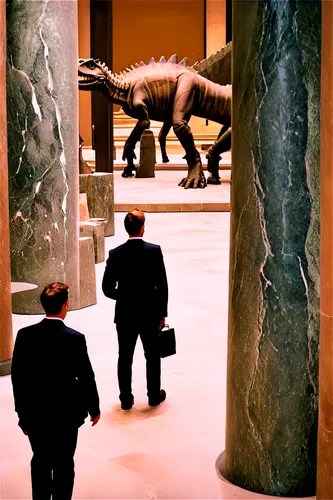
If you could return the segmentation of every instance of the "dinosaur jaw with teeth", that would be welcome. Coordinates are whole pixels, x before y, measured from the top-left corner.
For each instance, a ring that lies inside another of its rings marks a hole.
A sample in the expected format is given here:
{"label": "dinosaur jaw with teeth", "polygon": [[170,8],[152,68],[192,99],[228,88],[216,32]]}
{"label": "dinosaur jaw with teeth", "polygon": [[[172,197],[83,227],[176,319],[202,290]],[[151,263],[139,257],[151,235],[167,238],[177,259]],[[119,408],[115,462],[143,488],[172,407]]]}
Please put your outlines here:
{"label": "dinosaur jaw with teeth", "polygon": [[79,81],[82,82],[88,81],[89,82],[96,81],[96,79],[94,77],[90,76],[83,76],[79,75]]}
{"label": "dinosaur jaw with teeth", "polygon": [[78,77],[79,89],[82,89],[86,87],[96,87],[104,83],[105,79],[104,76],[98,76],[98,77],[91,75],[87,75],[79,74]]}

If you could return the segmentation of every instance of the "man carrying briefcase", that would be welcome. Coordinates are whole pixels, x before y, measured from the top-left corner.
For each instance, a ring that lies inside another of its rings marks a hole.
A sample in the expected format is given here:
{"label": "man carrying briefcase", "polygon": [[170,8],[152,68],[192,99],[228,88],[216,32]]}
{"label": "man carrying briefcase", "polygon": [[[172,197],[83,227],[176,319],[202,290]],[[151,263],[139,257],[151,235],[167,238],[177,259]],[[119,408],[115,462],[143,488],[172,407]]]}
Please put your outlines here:
{"label": "man carrying briefcase", "polygon": [[108,297],[116,300],[114,321],[117,329],[119,349],[118,366],[118,378],[121,406],[122,410],[130,410],[134,403],[134,397],[132,391],[132,368],[134,349],[139,335],[143,345],[146,362],[146,370],[148,405],[157,406],[166,399],[166,393],[161,387],[161,362],[158,345],[158,332],[160,327],[164,325],[167,314],[168,292],[168,285],[162,252],[160,246],[146,242],[142,238],[144,232],[145,217],[142,211],[135,209],[126,215],[124,223],[129,238],[125,243],[110,251],[105,270],[102,285],[103,293]]}

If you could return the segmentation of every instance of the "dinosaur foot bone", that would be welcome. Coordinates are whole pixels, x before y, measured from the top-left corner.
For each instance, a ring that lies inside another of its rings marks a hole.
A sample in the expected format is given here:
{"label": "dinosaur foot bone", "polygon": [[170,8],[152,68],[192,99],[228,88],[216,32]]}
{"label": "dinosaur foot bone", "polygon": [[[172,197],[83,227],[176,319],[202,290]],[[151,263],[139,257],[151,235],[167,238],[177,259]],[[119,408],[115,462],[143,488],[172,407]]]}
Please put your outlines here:
{"label": "dinosaur foot bone", "polygon": [[178,185],[185,188],[185,189],[192,188],[196,189],[197,188],[205,188],[206,186],[206,180],[202,169],[201,162],[199,164],[199,162],[193,167],[189,167],[188,176],[182,179],[180,183]]}
{"label": "dinosaur foot bone", "polygon": [[126,166],[123,171],[121,175],[121,176],[125,178],[129,177],[133,177],[134,175],[133,170],[132,172],[133,168],[135,173],[136,169],[135,167],[127,166]]}
{"label": "dinosaur foot bone", "polygon": [[217,155],[212,152],[212,148],[213,147],[209,148],[208,153],[206,156],[207,160],[208,160],[207,165],[207,170],[211,173],[213,177],[219,177],[219,161],[223,158],[219,155]]}
{"label": "dinosaur foot bone", "polygon": [[207,184],[221,185],[221,181],[219,176],[215,177],[217,176],[210,175],[207,179]]}

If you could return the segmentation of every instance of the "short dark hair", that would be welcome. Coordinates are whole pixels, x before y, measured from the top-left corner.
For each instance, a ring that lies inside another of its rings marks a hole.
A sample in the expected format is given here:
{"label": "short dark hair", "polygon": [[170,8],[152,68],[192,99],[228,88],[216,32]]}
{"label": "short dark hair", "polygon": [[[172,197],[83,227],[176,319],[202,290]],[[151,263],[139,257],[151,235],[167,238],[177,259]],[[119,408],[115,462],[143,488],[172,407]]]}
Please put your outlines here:
{"label": "short dark hair", "polygon": [[140,233],[140,231],[145,222],[145,218],[141,211],[137,209],[135,209],[125,215],[124,224],[125,228],[127,232],[130,236],[135,236]]}
{"label": "short dark hair", "polygon": [[40,300],[46,314],[58,314],[61,310],[64,304],[67,302],[69,293],[69,285],[59,282],[53,282],[45,287],[40,296]]}

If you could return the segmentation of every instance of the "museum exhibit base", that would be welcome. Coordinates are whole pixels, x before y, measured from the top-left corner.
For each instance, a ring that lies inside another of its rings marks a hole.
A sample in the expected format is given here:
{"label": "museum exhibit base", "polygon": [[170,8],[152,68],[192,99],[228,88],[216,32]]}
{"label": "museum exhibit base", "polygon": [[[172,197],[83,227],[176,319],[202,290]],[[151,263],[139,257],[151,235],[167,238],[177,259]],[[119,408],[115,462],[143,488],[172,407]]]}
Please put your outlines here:
{"label": "museum exhibit base", "polygon": [[102,218],[107,220],[105,227],[105,236],[114,236],[114,186],[113,173],[96,172],[90,175],[87,175],[85,182],[85,191],[87,196],[87,200],[90,218]]}
{"label": "museum exhibit base", "polygon": [[80,237],[92,237],[94,243],[95,263],[102,263],[105,259],[105,239],[104,237],[106,220],[99,219],[101,220],[95,222],[90,220],[86,221],[80,221]]}
{"label": "museum exhibit base", "polygon": [[92,174],[79,174],[79,193],[82,194],[86,193],[86,184],[88,176]]}
{"label": "museum exhibit base", "polygon": [[155,177],[156,152],[154,135],[151,130],[145,130],[141,136],[140,145],[140,161],[136,173],[136,178],[151,178]]}
{"label": "museum exhibit base", "polygon": [[79,221],[89,221],[89,213],[87,200],[87,196],[85,192],[81,193],[79,193]]}
{"label": "museum exhibit base", "polygon": [[96,286],[95,257],[93,237],[80,237],[79,240],[80,268],[80,309],[93,305],[97,303]]}

